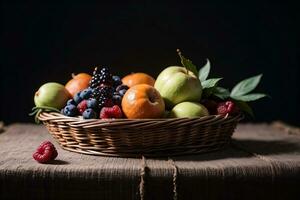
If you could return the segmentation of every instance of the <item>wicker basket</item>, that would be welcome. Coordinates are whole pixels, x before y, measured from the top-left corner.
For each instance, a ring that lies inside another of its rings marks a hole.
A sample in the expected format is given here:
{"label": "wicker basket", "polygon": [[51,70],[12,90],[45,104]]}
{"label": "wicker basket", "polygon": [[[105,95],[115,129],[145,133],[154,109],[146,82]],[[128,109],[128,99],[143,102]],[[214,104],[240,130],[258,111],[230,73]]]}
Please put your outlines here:
{"label": "wicker basket", "polygon": [[41,112],[37,118],[44,123],[48,130],[62,147],[67,150],[80,153],[94,155],[129,157],[137,157],[142,155],[151,157],[172,156],[177,155],[201,153],[220,149],[230,142],[231,137],[237,124],[243,115],[231,116],[212,115],[199,118],[183,118],[161,119],[140,119],[138,120],[124,119],[102,120],[98,119],[84,120],[78,117],[67,117],[59,113],[49,112]]}

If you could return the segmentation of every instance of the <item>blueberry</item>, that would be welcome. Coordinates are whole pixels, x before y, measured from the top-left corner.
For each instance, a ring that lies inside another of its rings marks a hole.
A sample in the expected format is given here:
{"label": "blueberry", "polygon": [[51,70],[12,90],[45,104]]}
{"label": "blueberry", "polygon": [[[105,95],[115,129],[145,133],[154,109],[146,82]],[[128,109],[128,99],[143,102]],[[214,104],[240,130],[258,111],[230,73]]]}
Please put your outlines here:
{"label": "blueberry", "polygon": [[118,93],[118,95],[114,95],[112,99],[114,104],[117,105],[121,105],[122,99],[122,95],[121,97]]}
{"label": "blueberry", "polygon": [[80,97],[82,99],[86,99],[90,98],[92,93],[92,89],[90,88],[88,88],[86,89],[82,91],[81,90]]}
{"label": "blueberry", "polygon": [[88,108],[97,109],[98,105],[98,101],[95,99],[91,98],[87,100],[87,106]]}
{"label": "blueberry", "polygon": [[124,89],[127,90],[130,88],[126,85],[120,85],[116,88],[116,91],[120,92],[119,91]]}
{"label": "blueberry", "polygon": [[119,94],[123,97],[125,94],[127,90],[125,89],[121,89],[120,91],[119,89]]}
{"label": "blueberry", "polygon": [[121,78],[118,76],[113,76],[112,79],[113,79],[113,83],[114,87],[116,87],[122,84]]}
{"label": "blueberry", "polygon": [[78,104],[83,100],[80,96],[81,92],[78,92],[78,94],[77,92],[73,98],[76,104]]}
{"label": "blueberry", "polygon": [[96,113],[93,109],[89,108],[85,110],[82,115],[84,119],[93,119],[97,118],[97,114]]}
{"label": "blueberry", "polygon": [[73,117],[74,115],[75,117],[78,111],[76,106],[71,104],[72,105],[67,105],[63,110],[63,114],[67,116]]}
{"label": "blueberry", "polygon": [[74,99],[70,99],[67,101],[67,105],[76,105],[76,101],[75,103]]}

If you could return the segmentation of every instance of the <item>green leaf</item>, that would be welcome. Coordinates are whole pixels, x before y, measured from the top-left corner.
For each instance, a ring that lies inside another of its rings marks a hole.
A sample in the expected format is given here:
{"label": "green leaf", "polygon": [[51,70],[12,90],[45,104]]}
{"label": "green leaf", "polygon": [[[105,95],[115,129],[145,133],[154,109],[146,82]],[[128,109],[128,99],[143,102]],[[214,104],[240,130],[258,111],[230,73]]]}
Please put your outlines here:
{"label": "green leaf", "polygon": [[229,97],[230,95],[230,93],[228,89],[221,87],[215,87],[213,93],[213,95],[219,97],[219,98],[224,100],[225,99]]}
{"label": "green leaf", "polygon": [[214,88],[213,87],[211,88],[206,88],[202,90],[202,98],[207,98],[211,96],[213,92]]}
{"label": "green leaf", "polygon": [[177,49],[178,54],[181,60],[181,62],[183,66],[184,67],[188,70],[192,72],[193,72],[197,77],[198,73],[196,66],[192,63],[192,61],[188,59],[183,56],[179,49]]}
{"label": "green leaf", "polygon": [[213,79],[209,79],[202,82],[201,83],[203,89],[207,88],[211,88],[216,86],[217,84],[222,78],[211,78]]}
{"label": "green leaf", "polygon": [[256,88],[256,87],[259,83],[262,76],[262,74],[255,76],[246,79],[238,83],[232,90],[230,96],[233,97],[242,96],[250,92]]}
{"label": "green leaf", "polygon": [[201,82],[205,81],[207,78],[210,72],[211,65],[209,59],[207,59],[207,61],[205,65],[199,70],[198,76]]}
{"label": "green leaf", "polygon": [[247,102],[252,101],[254,101],[262,98],[267,96],[266,94],[258,93],[251,93],[253,94],[249,94],[241,96],[231,96],[232,99],[243,101]]}
{"label": "green leaf", "polygon": [[242,101],[234,100],[235,104],[244,112],[248,114],[253,118],[254,118],[254,113],[252,109],[247,103]]}

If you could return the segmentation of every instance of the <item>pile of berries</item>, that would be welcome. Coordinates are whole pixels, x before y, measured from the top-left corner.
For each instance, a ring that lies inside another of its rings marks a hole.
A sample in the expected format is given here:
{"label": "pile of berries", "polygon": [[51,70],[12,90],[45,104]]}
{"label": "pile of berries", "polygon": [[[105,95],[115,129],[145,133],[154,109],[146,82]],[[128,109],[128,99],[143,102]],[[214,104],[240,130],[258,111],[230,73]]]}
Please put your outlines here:
{"label": "pile of berries", "polygon": [[94,119],[99,118],[103,119],[108,118],[121,118],[122,116],[121,102],[124,95],[128,89],[128,86],[122,84],[121,78],[118,76],[113,76],[110,71],[109,68],[105,67],[100,68],[96,67],[93,72],[93,75],[88,88],[84,90],[77,93],[73,98],[68,101],[66,106],[61,110],[62,114],[72,117],[80,115],[85,119]]}

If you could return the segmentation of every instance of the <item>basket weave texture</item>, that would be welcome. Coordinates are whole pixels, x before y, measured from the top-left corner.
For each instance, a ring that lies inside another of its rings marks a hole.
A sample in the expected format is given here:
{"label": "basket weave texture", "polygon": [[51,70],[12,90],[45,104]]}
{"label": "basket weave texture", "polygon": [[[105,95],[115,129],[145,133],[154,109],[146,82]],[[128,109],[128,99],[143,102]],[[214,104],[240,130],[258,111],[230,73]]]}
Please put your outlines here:
{"label": "basket weave texture", "polygon": [[140,119],[136,120],[128,119],[112,119],[108,120],[94,119],[87,120],[77,117],[67,117],[59,113],[51,112],[41,112],[38,117],[43,123],[51,134],[64,149],[75,152],[93,155],[128,157],[138,157],[142,155],[152,157],[159,157],[192,154],[207,152],[217,150],[222,148],[229,143],[237,124],[243,115],[230,116],[214,115],[198,118],[181,118],[159,119]]}

